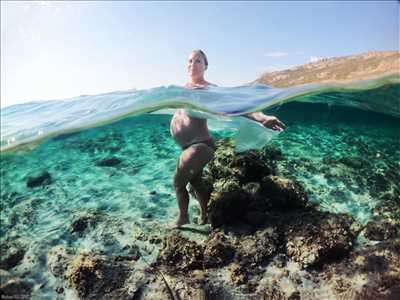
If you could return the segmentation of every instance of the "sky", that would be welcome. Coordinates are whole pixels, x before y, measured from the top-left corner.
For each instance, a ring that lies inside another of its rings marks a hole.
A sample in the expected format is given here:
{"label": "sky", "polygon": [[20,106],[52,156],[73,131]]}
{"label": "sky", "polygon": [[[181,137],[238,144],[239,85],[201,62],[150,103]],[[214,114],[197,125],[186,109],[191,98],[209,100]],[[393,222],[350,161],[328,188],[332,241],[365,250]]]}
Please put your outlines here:
{"label": "sky", "polygon": [[205,79],[220,86],[238,86],[255,80],[265,72],[290,68],[323,58],[349,55],[372,51],[399,50],[399,1],[262,1],[248,2],[230,1],[214,2],[200,1],[196,2],[80,1],[1,1],[1,107],[37,100],[62,99],[87,94],[96,94],[118,90],[143,89],[174,84],[183,86],[187,80],[186,61],[192,49],[201,49],[208,55],[209,65]]}

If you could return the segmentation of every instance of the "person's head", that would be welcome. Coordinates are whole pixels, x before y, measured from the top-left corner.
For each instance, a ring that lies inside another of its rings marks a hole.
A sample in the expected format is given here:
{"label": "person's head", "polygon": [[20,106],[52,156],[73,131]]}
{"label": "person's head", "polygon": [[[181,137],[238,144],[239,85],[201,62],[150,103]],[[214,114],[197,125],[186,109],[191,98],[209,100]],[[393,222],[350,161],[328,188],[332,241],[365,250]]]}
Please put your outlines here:
{"label": "person's head", "polygon": [[193,79],[204,79],[204,73],[206,69],[207,71],[208,66],[208,62],[207,58],[205,54],[202,50],[193,50],[189,56],[187,65],[188,71],[189,76]]}

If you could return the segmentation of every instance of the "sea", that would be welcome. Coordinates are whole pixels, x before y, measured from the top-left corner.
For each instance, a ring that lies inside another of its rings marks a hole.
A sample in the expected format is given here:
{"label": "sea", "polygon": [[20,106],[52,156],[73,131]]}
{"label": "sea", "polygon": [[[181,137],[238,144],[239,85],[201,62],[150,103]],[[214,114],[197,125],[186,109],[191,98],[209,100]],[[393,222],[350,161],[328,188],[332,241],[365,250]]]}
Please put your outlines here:
{"label": "sea", "polygon": [[[311,201],[319,205],[322,210],[350,214],[362,224],[366,224],[372,215],[374,207],[389,195],[400,195],[400,78],[397,74],[368,80],[339,84],[310,84],[289,88],[275,88],[266,85],[256,84],[233,87],[214,87],[207,90],[191,90],[178,86],[157,87],[152,89],[118,91],[97,95],[83,95],[75,98],[46,101],[37,101],[1,108],[1,193],[0,242],[19,240],[27,250],[23,261],[11,271],[35,282],[34,297],[54,299],[57,282],[49,269],[48,254],[51,249],[58,246],[74,247],[80,251],[101,251],[105,253],[118,253],[135,240],[138,232],[167,228],[175,221],[178,211],[172,180],[181,149],[170,135],[170,123],[174,109],[183,108],[209,119],[211,135],[216,139],[238,139],[244,135],[255,144],[245,144],[258,148],[269,147],[282,152],[282,158],[276,162],[279,175],[299,181],[304,187]],[[243,125],[244,115],[257,110],[277,117],[288,126],[283,132],[263,136],[256,134],[248,127]],[[89,234],[79,235],[71,233],[71,225],[78,216],[88,213],[101,214],[105,221],[95,225]],[[193,220],[199,213],[196,201],[190,201],[189,213]],[[40,173],[49,175],[43,183],[30,184]]]}

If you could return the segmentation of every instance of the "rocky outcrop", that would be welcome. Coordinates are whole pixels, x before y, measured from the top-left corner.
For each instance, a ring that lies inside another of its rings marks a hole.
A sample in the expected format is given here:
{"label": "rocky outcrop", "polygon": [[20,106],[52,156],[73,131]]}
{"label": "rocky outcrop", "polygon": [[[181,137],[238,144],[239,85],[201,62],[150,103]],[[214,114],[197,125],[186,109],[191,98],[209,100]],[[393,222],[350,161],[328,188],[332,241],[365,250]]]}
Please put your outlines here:
{"label": "rocky outcrop", "polygon": [[265,220],[265,212],[272,210],[290,210],[304,208],[307,206],[308,198],[303,188],[298,182],[273,175],[276,173],[275,169],[267,164],[269,158],[273,157],[276,153],[272,153],[269,157],[267,151],[250,151],[239,155],[235,155],[233,149],[233,145],[225,141],[216,143],[218,147],[215,153],[215,157],[209,164],[209,172],[205,175],[206,181],[212,183],[210,200],[208,206],[208,214],[210,223],[214,227],[218,227],[242,222],[246,222],[253,226],[261,225]]}
{"label": "rocky outcrop", "polygon": [[262,179],[261,186],[261,191],[268,199],[270,208],[274,209],[287,210],[291,210],[301,208],[305,208],[307,204],[308,200],[307,194],[306,194],[304,189],[298,182],[284,178],[276,176],[267,176]]}
{"label": "rocky outcrop", "polygon": [[343,83],[358,80],[363,80],[381,76],[387,74],[400,74],[400,52],[396,51],[378,51],[376,52],[370,52],[362,54],[330,58],[324,58],[304,65],[291,68],[291,69],[266,73],[254,82],[275,86],[273,87],[287,87],[309,83]]}
{"label": "rocky outcrop", "polygon": [[80,298],[85,299],[97,299],[105,297],[109,299],[132,299],[139,290],[146,280],[144,273],[139,274],[140,272],[135,273],[133,268],[127,263],[114,260],[111,258],[97,254],[81,253],[72,262],[68,267],[65,276],[71,287],[76,290]]}
{"label": "rocky outcrop", "polygon": [[260,265],[277,253],[277,251],[280,246],[280,238],[277,229],[278,228],[270,227],[265,228],[265,229],[257,231],[255,234],[241,237],[236,239],[235,245],[237,254],[235,258],[236,263],[248,269],[252,269]]}
{"label": "rocky outcrop", "polygon": [[249,196],[240,186],[238,182],[233,178],[228,178],[226,179],[221,179],[214,182],[213,187],[213,191],[210,197],[208,208],[208,215],[210,223],[214,227],[219,227],[225,224],[229,224],[237,222],[248,211],[248,205],[250,201]]}
{"label": "rocky outcrop", "polygon": [[227,140],[219,140],[216,144],[217,148],[214,154],[214,158],[211,163],[208,164],[208,168],[213,181],[221,179],[234,178],[238,180],[240,184],[257,181],[266,176],[274,174],[274,171],[263,157],[262,151],[252,150],[236,155],[234,152],[233,140],[225,139]]}
{"label": "rocky outcrop", "polygon": [[350,216],[327,213],[311,212],[293,215],[293,218],[285,218],[288,223],[285,231],[286,247],[286,252],[289,257],[298,262],[304,267],[314,267],[332,260],[336,260],[342,257],[352,249],[355,237],[355,233],[351,230],[354,221]]}
{"label": "rocky outcrop", "polygon": [[202,246],[194,241],[191,241],[175,232],[165,238],[163,242],[163,246],[159,253],[158,260],[158,264],[165,265],[176,271],[185,271],[197,269],[202,269],[203,264],[203,260],[204,254]]}

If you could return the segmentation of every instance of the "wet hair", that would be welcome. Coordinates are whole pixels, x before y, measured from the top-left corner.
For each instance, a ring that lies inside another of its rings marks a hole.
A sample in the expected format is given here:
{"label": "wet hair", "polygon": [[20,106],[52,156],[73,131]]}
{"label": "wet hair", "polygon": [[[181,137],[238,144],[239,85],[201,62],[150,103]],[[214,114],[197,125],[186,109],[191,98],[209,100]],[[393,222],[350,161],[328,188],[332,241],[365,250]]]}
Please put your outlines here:
{"label": "wet hair", "polygon": [[208,61],[207,57],[203,51],[199,49],[192,51],[194,52],[198,52],[202,55],[204,62],[207,68],[208,66]]}

